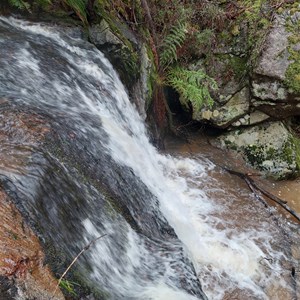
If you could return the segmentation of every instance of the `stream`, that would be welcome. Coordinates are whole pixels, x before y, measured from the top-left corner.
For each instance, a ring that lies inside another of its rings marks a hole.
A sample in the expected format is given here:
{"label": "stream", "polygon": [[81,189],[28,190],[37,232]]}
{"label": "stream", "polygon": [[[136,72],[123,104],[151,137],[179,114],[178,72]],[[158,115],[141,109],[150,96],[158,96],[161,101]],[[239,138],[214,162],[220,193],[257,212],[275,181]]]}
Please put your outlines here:
{"label": "stream", "polygon": [[[131,102],[116,72],[101,52],[78,36],[68,36],[63,29],[11,18],[0,18],[0,183],[14,200],[18,208],[35,230],[46,250],[53,247],[53,258],[50,253],[47,258],[55,271],[61,274],[65,266],[54,259],[61,253],[73,258],[89,241],[106,234],[77,261],[76,272],[80,273],[80,279],[95,290],[95,299],[184,300],[202,299],[223,300],[300,299],[299,267],[300,227],[296,222],[280,214],[276,208],[266,208],[258,202],[243,182],[221,170],[209,155],[195,151],[187,152],[177,149],[162,154],[150,143],[144,122]],[[30,129],[30,134],[21,127],[25,122]],[[217,156],[219,161],[226,161],[228,157]]]}

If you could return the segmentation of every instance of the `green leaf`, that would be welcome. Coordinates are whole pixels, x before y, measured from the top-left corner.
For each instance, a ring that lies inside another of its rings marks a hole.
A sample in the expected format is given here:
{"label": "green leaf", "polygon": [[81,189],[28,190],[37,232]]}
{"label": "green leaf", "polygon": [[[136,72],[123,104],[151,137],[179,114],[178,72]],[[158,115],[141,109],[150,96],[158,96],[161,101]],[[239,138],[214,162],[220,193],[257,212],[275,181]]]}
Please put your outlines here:
{"label": "green leaf", "polygon": [[190,102],[194,111],[199,111],[204,104],[211,106],[213,105],[213,100],[209,92],[209,88],[213,90],[217,89],[217,85],[214,79],[208,76],[204,71],[200,70],[195,71],[182,68],[178,67],[170,69],[167,75],[166,83],[170,86],[174,88],[179,94],[181,103],[187,107]]}

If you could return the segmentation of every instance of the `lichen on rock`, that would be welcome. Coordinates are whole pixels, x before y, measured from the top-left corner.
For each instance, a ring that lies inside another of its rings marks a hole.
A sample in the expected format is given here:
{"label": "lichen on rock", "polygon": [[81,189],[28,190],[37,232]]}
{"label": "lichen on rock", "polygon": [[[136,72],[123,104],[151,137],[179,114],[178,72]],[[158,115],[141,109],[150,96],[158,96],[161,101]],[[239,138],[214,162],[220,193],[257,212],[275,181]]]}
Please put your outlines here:
{"label": "lichen on rock", "polygon": [[243,154],[246,161],[251,165],[269,176],[277,178],[284,178],[295,175],[300,169],[299,159],[300,153],[299,140],[293,136],[282,122],[268,122],[261,125],[245,129],[240,129],[229,132],[219,137],[217,143],[220,147],[235,150]]}

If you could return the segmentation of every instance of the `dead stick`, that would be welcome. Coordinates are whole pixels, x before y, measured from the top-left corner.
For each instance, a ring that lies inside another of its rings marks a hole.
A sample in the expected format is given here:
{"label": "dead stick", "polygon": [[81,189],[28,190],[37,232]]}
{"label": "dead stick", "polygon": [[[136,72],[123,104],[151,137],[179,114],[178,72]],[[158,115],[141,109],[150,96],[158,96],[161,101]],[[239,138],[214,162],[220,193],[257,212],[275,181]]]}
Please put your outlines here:
{"label": "dead stick", "polygon": [[82,249],[73,260],[71,263],[64,272],[61,276],[58,281],[58,283],[54,291],[53,296],[54,296],[62,280],[67,273],[78,259],[84,252],[88,250],[91,246],[92,245],[98,240],[107,235],[108,234],[104,234],[104,235],[98,237],[93,240]]}
{"label": "dead stick", "polygon": [[[288,206],[286,201],[284,201],[272,194],[260,187],[254,182],[254,180],[247,175],[243,173],[228,169],[228,168],[221,166],[219,166],[225,170],[229,173],[240,177],[240,178],[244,179],[253,193],[257,196],[257,194],[253,188],[254,188],[258,190],[270,199],[278,204],[293,216],[296,220],[300,222],[300,218],[297,213]],[[259,197],[262,202],[266,205],[265,201],[264,200],[263,202],[261,197]]]}

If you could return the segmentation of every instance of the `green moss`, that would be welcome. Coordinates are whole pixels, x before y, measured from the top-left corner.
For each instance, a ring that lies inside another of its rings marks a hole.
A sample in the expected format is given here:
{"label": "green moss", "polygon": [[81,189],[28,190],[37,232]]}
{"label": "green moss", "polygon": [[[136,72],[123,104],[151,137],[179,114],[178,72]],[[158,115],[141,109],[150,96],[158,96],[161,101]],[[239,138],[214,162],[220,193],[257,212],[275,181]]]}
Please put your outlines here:
{"label": "green moss", "polygon": [[283,152],[285,155],[286,159],[292,162],[296,161],[297,171],[300,171],[300,139],[294,136],[291,136],[286,144],[285,144]]}
{"label": "green moss", "polygon": [[[288,39],[289,44],[288,48],[289,54],[289,60],[293,61],[289,65],[285,74],[285,82],[284,80],[285,85],[295,93],[300,93],[300,51],[296,51],[294,47],[300,42],[300,38],[299,34],[300,30],[300,20],[294,23],[291,17],[287,21],[285,26],[290,35]],[[300,12],[299,6],[294,6],[290,11],[291,14],[294,14],[296,12]]]}
{"label": "green moss", "polygon": [[286,78],[284,83],[288,88],[293,90],[293,92],[300,93],[300,54],[299,52],[298,56],[292,64],[290,64],[285,74]]}
{"label": "green moss", "polygon": [[[275,167],[279,162],[279,165],[286,163],[289,166],[290,172],[288,176],[295,176],[299,173],[300,169],[300,139],[295,138],[291,135],[281,149],[277,149],[271,145],[262,145],[254,144],[245,146],[237,149],[237,145],[229,140],[224,141],[227,148],[240,151],[244,154],[246,160],[254,167],[262,171],[270,172],[270,166],[264,165],[265,162],[270,161]],[[279,171],[272,172],[271,176],[277,179],[282,179],[287,176]]]}
{"label": "green moss", "polygon": [[236,78],[239,79],[246,73],[247,69],[247,58],[245,57],[231,56],[229,59],[229,63],[233,70]]}
{"label": "green moss", "polygon": [[244,146],[243,152],[244,150],[244,154],[251,165],[255,166],[261,169],[261,165],[266,159],[265,151],[265,147],[260,145],[249,145],[245,147]]}
{"label": "green moss", "polygon": [[[232,73],[235,78],[235,79],[240,80],[245,74],[248,70],[247,61],[247,57],[240,57],[235,55],[227,54],[220,54],[215,57],[219,60],[219,61],[224,63],[226,67],[226,69],[229,74]],[[215,69],[214,72],[213,76],[217,77],[218,75],[219,77],[219,69]]]}

